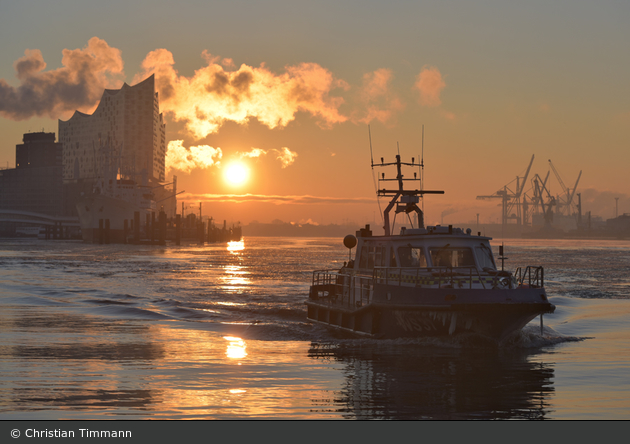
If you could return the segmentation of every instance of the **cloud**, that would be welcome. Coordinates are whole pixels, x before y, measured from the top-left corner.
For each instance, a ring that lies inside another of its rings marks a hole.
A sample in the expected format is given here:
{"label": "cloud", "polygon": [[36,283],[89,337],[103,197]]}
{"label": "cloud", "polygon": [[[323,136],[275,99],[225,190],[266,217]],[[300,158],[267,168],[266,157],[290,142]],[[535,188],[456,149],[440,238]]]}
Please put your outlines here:
{"label": "cloud", "polygon": [[238,153],[240,157],[241,158],[245,157],[254,158],[258,158],[263,155],[266,155],[267,153],[266,151],[259,148],[253,148],[248,152],[242,153]]}
{"label": "cloud", "polygon": [[365,111],[354,116],[353,121],[360,123],[369,123],[374,120],[385,123],[393,119],[398,112],[404,109],[404,105],[397,95],[391,91],[390,84],[393,78],[393,74],[391,70],[382,68],[370,73],[364,74],[359,94],[361,104]]}
{"label": "cloud", "polygon": [[278,154],[277,158],[281,163],[283,168],[287,167],[294,163],[298,155],[296,152],[293,152],[286,147],[284,147],[279,150],[275,150]]}
{"label": "cloud", "polygon": [[429,107],[439,106],[441,102],[440,94],[446,85],[439,70],[435,67],[428,66],[423,68],[417,77],[414,86],[420,93],[420,97],[419,100],[421,105]]}
{"label": "cloud", "polygon": [[218,164],[222,156],[222,152],[221,148],[214,148],[206,145],[194,146],[187,148],[183,146],[183,140],[175,140],[168,143],[166,158],[166,175],[172,169],[176,169],[185,173],[189,173],[196,168],[205,169]]}
{"label": "cloud", "polygon": [[373,205],[375,201],[373,197],[369,198],[347,198],[327,197],[304,195],[300,196],[292,195],[267,195],[245,194],[241,195],[227,194],[205,194],[183,193],[180,198],[185,201],[224,202],[240,203],[245,202],[257,202],[270,203],[278,205],[286,204],[291,205],[331,204],[339,204],[343,205],[354,204],[368,204]]}
{"label": "cloud", "polygon": [[55,119],[70,114],[76,110],[88,112],[95,108],[105,88],[119,88],[124,80],[123,63],[120,50],[111,47],[103,40],[93,36],[83,49],[63,50],[62,67],[51,71],[43,71],[47,66],[40,51],[27,49],[24,56],[17,60],[14,64],[17,78],[21,84],[17,87],[10,86],[4,79],[0,79],[0,116],[14,120],[23,120],[38,116],[47,117]]}
{"label": "cloud", "polygon": [[447,111],[442,111],[441,114],[445,119],[453,121],[457,119],[456,115],[454,113]]}
{"label": "cloud", "polygon": [[293,152],[285,146],[280,149],[272,149],[268,151],[258,148],[253,148],[248,152],[241,152],[237,153],[240,158],[248,157],[251,158],[259,158],[265,155],[270,151],[274,151],[277,155],[277,159],[281,162],[283,168],[287,167],[294,163],[298,155],[297,152]]}
{"label": "cloud", "polygon": [[287,66],[284,73],[276,74],[263,65],[254,67],[243,64],[236,70],[225,70],[235,65],[231,59],[221,59],[204,52],[203,56],[208,65],[196,71],[192,77],[181,76],[174,68],[174,58],[167,49],[158,49],[149,53],[142,63],[142,70],[133,81],[140,81],[154,73],[156,77],[156,87],[160,95],[161,107],[176,120],[185,122],[187,129],[199,139],[216,132],[227,120],[245,125],[252,117],[270,128],[283,127],[293,120],[298,112],[306,112],[317,118],[323,128],[348,120],[338,109],[344,102],[343,98],[330,95],[335,88],[347,89],[348,85],[341,80],[335,79],[330,71],[315,63],[303,63],[293,66]]}
{"label": "cloud", "polygon": [[[272,72],[264,63],[257,67],[244,64],[237,66],[232,59],[219,57],[206,51],[202,51],[203,66],[191,76],[182,76],[175,68],[175,59],[169,50],[162,48],[149,52],[131,83],[135,84],[154,73],[161,108],[168,120],[184,123],[187,133],[181,137],[200,140],[218,131],[227,122],[246,124],[254,119],[271,129],[286,126],[301,112],[314,117],[323,129],[348,121],[356,124],[373,122],[391,123],[405,106],[392,87],[394,77],[392,70],[383,68],[364,74],[361,85],[353,87],[317,63],[302,63],[286,66],[282,72]],[[76,110],[87,112],[93,111],[106,88],[119,88],[124,80],[123,62],[120,50],[109,46],[104,40],[94,36],[83,49],[63,49],[62,68],[46,71],[46,64],[40,51],[27,49],[24,56],[13,63],[20,86],[14,87],[0,78],[0,116],[16,120],[39,116],[54,118],[67,117]],[[220,148],[203,145],[184,147],[182,139],[169,142],[166,168],[188,172],[194,168],[207,168],[219,162],[223,153]],[[423,67],[414,86],[420,92],[420,102],[426,106],[438,106],[441,102],[440,95],[445,83],[436,67]],[[286,147],[266,151],[255,147],[240,157],[258,158],[272,151],[284,169],[293,164],[299,154]],[[455,114],[442,110],[443,118],[454,120]],[[345,105],[355,111],[344,114],[340,109]],[[346,104],[343,95],[349,96],[352,103]]]}

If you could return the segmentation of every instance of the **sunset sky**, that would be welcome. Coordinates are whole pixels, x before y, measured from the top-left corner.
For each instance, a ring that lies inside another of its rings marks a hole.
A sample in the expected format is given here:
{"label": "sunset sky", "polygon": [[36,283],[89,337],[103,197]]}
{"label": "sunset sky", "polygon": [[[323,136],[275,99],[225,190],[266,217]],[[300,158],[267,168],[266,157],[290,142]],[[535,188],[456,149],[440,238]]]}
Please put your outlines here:
{"label": "sunset sky", "polygon": [[[402,159],[419,158],[422,129],[425,125],[425,189],[445,190],[445,195],[425,198],[427,224],[471,221],[478,212],[483,223],[500,220],[498,201],[476,201],[476,195],[491,194],[523,174],[534,153],[533,172],[545,176],[550,158],[567,186],[572,188],[580,170],[583,209],[606,218],[614,217],[615,197],[619,197],[619,213],[630,212],[630,25],[630,1],[475,2],[465,1],[191,1],[17,1],[0,0],[0,166],[15,167],[15,146],[28,131],[58,132],[57,119],[69,119],[74,109],[93,111],[104,88],[119,88],[123,82],[133,84],[155,73],[161,109],[166,115],[169,177],[175,173],[186,204],[204,203],[204,213],[219,219],[268,222],[277,218],[286,221],[380,223],[370,162],[368,123],[371,128],[375,159],[393,160],[399,142]],[[228,167],[237,161],[250,172],[241,184],[224,179]],[[87,86],[79,93],[67,86],[80,80]],[[562,192],[554,177],[552,192]],[[182,152],[195,161],[182,162]]]}

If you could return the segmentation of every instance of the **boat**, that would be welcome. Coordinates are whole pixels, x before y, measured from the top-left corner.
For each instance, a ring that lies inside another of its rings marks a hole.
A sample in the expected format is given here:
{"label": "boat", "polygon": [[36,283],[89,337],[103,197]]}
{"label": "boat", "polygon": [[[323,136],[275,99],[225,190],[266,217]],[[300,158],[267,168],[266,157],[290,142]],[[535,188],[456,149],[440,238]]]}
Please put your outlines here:
{"label": "boat", "polygon": [[[379,178],[378,196],[392,198],[383,213],[384,235],[374,235],[369,225],[344,238],[344,244],[349,250],[349,260],[338,270],[314,270],[307,302],[307,318],[311,321],[358,336],[377,338],[423,337],[449,337],[466,334],[482,336],[496,342],[503,341],[540,315],[542,333],[542,315],[556,310],[549,301],[544,287],[544,270],[542,266],[518,267],[515,272],[506,271],[503,245],[499,247],[500,270],[497,265],[490,243],[491,238],[452,226],[424,226],[424,214],[418,205],[425,194],[444,194],[443,191],[424,190],[415,172],[413,179],[403,178],[403,168],[424,168],[424,163],[404,162],[398,154],[394,163],[371,164],[375,167],[397,167],[397,178],[386,179],[384,173]],[[397,234],[393,233],[397,214],[408,216],[409,226],[402,226]],[[406,181],[416,181],[420,189],[404,189]],[[388,181],[395,181],[399,187],[379,188]],[[393,209],[395,217],[390,225],[390,213]],[[351,254],[356,246],[354,260]]]}
{"label": "boat", "polygon": [[38,226],[21,226],[15,228],[15,236],[18,237],[31,237],[35,238],[39,237],[41,230],[42,232],[42,227]]}
{"label": "boat", "polygon": [[107,180],[99,180],[91,193],[80,198],[76,204],[83,240],[92,243],[124,243],[134,234],[134,222],[140,229],[140,224],[145,224],[145,220],[150,217],[153,222],[156,206],[153,194],[148,186],[139,186],[131,179],[112,178]]}

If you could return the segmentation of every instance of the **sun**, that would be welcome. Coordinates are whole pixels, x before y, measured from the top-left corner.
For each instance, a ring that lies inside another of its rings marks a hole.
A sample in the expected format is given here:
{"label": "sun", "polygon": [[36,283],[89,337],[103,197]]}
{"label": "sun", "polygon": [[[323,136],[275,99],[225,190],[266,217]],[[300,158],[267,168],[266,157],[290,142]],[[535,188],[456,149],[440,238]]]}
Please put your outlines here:
{"label": "sun", "polygon": [[249,174],[249,170],[244,164],[240,163],[231,163],[226,169],[224,175],[226,181],[232,185],[240,185],[246,182],[248,178]]}

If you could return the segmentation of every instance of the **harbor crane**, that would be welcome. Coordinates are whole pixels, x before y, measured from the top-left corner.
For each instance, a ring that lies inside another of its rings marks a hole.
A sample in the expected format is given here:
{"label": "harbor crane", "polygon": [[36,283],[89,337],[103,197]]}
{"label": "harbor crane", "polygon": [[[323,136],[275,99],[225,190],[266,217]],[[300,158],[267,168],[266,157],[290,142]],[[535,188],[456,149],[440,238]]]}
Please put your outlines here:
{"label": "harbor crane", "polygon": [[574,214],[577,212],[576,206],[573,202],[574,196],[579,182],[581,177],[582,171],[580,170],[575,184],[572,190],[567,188],[562,180],[560,175],[553,164],[550,158],[548,161],[551,169],[552,169],[564,193],[563,199],[558,199],[557,206],[558,204],[558,212],[562,213],[563,208],[567,216]]}
{"label": "harbor crane", "polygon": [[[545,226],[550,226],[553,221],[553,207],[558,205],[554,196],[549,191],[546,185],[549,175],[549,171],[543,181],[537,173],[532,180],[533,182],[534,198],[531,200],[534,205],[534,210],[538,213],[539,208],[543,215]],[[543,198],[543,191],[546,192],[548,199],[546,207]]]}
{"label": "harbor crane", "polygon": [[523,203],[521,203],[521,198],[532,165],[534,160],[534,155],[532,155],[530,162],[523,177],[516,176],[516,186],[515,191],[508,187],[515,181],[513,181],[506,185],[500,190],[491,195],[483,195],[477,196],[477,200],[501,199],[502,213],[502,225],[504,226],[508,224],[510,220],[515,220],[517,225],[523,225],[523,213],[522,209],[525,208],[525,216],[527,212],[527,203],[525,199]]}

